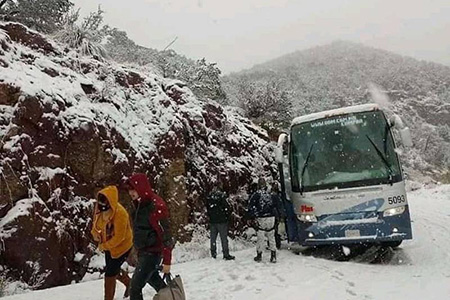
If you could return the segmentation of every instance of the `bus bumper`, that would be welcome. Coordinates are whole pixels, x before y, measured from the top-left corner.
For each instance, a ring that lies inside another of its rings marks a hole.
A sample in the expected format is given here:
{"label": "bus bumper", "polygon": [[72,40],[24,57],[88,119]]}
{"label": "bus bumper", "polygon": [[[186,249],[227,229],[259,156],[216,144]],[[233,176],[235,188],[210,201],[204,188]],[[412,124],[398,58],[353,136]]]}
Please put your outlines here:
{"label": "bus bumper", "polygon": [[313,223],[307,222],[297,221],[299,242],[303,246],[311,246],[341,244],[372,243],[378,243],[394,241],[401,241],[407,239],[412,239],[412,234],[409,210],[407,205],[405,210],[402,214],[388,217],[383,217],[383,212],[378,212],[377,215],[367,219],[352,219],[351,213],[345,216],[350,220],[338,221],[333,220],[334,216],[321,216],[318,221]]}

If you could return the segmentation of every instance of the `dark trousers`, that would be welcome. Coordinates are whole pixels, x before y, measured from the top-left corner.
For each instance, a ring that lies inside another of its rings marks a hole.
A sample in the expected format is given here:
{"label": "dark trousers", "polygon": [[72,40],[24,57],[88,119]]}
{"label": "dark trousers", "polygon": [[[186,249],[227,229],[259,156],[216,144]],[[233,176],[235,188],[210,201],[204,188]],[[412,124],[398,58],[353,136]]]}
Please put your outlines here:
{"label": "dark trousers", "polygon": [[281,248],[281,236],[278,232],[278,226],[279,222],[280,221],[276,220],[275,231],[275,240],[276,248],[279,249]]}
{"label": "dark trousers", "polygon": [[159,271],[156,269],[160,266],[161,260],[160,254],[150,253],[138,253],[138,262],[131,281],[130,294],[130,300],[143,300],[142,291],[147,282],[157,291],[158,291],[167,285],[165,283],[159,275]]}
{"label": "dark trousers", "polygon": [[112,258],[110,252],[111,251],[105,251],[105,261],[106,265],[105,272],[105,277],[108,277],[117,276],[120,272],[122,264],[124,263],[128,256],[131,251],[131,249],[124,254],[118,258]]}
{"label": "dark trousers", "polygon": [[228,224],[226,223],[210,223],[210,233],[211,251],[211,255],[215,257],[217,254],[217,249],[216,242],[218,234],[220,234],[221,243],[224,257],[229,255],[228,238],[227,240],[228,228]]}

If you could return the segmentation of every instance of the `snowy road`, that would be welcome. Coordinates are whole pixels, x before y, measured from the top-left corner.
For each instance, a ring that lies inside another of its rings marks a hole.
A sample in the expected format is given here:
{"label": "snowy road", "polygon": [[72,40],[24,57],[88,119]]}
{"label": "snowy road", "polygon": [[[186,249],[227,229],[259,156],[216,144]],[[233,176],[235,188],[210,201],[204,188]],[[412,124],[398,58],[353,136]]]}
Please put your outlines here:
{"label": "snowy road", "polygon": [[[351,262],[340,262],[293,254],[286,250],[279,252],[279,262],[275,265],[267,262],[268,254],[263,257],[264,263],[258,264],[253,262],[254,248],[236,252],[236,261],[228,262],[208,258],[175,265],[173,271],[182,275],[188,299],[202,300],[207,299],[221,300],[232,299],[258,300],[265,299],[392,299],[450,299],[450,184],[430,189],[424,189],[409,193],[410,208],[413,220],[413,228],[414,240],[405,242],[396,252],[393,265],[374,265]],[[74,285],[2,298],[6,300],[35,299],[39,300],[102,299],[102,281],[97,280]],[[145,299],[151,299],[153,292],[147,287]],[[121,285],[118,290],[121,296],[123,290]]]}

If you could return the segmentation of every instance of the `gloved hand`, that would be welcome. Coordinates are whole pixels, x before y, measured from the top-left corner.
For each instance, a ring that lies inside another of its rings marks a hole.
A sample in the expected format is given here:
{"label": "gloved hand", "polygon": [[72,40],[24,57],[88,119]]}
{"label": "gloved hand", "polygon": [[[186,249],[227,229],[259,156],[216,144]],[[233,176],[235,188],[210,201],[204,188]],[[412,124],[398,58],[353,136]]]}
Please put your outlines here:
{"label": "gloved hand", "polygon": [[166,274],[170,273],[171,265],[167,265],[163,264],[162,267],[162,273]]}

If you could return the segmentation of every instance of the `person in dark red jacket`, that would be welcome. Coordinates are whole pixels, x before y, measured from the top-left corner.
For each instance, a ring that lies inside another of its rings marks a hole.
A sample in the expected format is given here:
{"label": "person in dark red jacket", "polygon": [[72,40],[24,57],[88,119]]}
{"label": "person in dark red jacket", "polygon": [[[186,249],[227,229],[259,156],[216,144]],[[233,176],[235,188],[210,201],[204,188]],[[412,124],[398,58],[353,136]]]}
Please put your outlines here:
{"label": "person in dark red jacket", "polygon": [[162,262],[162,272],[166,274],[170,273],[171,257],[172,249],[174,244],[170,230],[169,221],[169,212],[165,202],[156,194],[154,193],[148,180],[145,174],[134,174],[127,180],[126,184],[129,194],[133,201],[135,209],[132,215],[133,223],[134,241],[134,245],[138,253],[138,260],[136,268],[131,281],[130,294],[130,300],[142,300],[142,290],[147,282],[157,291],[161,290],[166,285],[159,275],[158,270]]}

